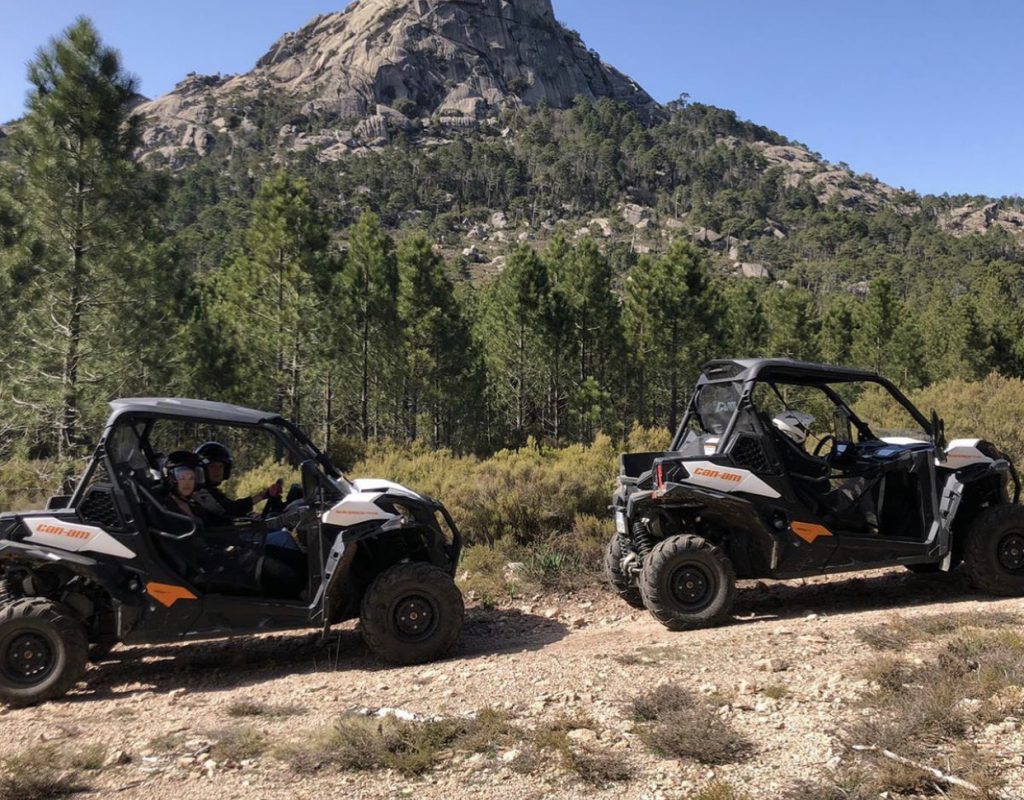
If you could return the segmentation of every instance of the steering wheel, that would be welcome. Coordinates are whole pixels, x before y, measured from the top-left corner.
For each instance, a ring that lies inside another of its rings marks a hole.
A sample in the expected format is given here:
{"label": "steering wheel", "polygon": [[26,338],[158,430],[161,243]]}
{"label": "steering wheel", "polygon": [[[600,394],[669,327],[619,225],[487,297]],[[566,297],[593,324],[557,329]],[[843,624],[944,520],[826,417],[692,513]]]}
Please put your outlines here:
{"label": "steering wheel", "polygon": [[[819,441],[814,449],[813,454],[816,457],[830,458],[835,449],[835,447],[837,440],[833,434],[825,434]],[[825,445],[831,443],[831,447],[827,456],[822,456],[821,454],[825,447]]]}

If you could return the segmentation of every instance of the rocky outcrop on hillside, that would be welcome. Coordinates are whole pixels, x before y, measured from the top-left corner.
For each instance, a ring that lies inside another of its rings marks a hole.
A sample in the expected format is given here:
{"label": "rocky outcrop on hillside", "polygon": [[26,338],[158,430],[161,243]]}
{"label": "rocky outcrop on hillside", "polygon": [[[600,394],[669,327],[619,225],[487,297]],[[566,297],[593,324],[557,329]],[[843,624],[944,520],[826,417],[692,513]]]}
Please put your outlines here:
{"label": "rocky outcrop on hillside", "polygon": [[577,36],[556,21],[550,0],[358,0],[344,11],[320,16],[300,30],[280,38],[249,73],[230,77],[190,75],[171,92],[138,108],[147,118],[144,146],[147,154],[159,153],[173,164],[183,156],[206,155],[220,136],[234,138],[267,121],[266,108],[273,105],[280,127],[275,132],[280,147],[291,149],[315,148],[328,158],[345,150],[385,143],[397,130],[470,129],[508,106],[548,104],[555,108],[568,108],[577,97],[608,97],[627,104],[646,117],[657,113],[657,105],[637,84],[600,60]]}
{"label": "rocky outcrop on hillside", "polygon": [[953,209],[942,215],[939,221],[940,227],[952,234],[959,237],[983,233],[995,226],[1017,236],[1024,235],[1024,212],[1016,208],[1004,207],[998,202],[988,203],[972,203]]}

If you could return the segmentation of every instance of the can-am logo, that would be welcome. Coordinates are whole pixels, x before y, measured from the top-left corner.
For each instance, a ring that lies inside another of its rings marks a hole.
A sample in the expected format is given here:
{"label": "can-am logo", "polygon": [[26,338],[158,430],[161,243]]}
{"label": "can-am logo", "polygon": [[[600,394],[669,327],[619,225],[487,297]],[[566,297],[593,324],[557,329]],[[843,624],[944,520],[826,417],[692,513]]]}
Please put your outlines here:
{"label": "can-am logo", "polygon": [[694,475],[706,478],[723,480],[731,482],[742,482],[743,476],[738,474],[703,468],[698,468],[694,470]]}
{"label": "can-am logo", "polygon": [[78,529],[64,527],[47,524],[40,524],[36,529],[38,533],[43,533],[81,540],[87,540],[92,536],[91,532]]}

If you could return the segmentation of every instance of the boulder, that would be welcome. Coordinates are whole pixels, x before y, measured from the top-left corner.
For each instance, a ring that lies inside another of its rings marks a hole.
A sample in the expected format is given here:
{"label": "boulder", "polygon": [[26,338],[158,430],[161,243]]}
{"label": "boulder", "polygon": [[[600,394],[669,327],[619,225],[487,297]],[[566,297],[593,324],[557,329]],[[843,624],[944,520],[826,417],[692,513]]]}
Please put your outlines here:
{"label": "boulder", "polygon": [[504,230],[508,225],[507,215],[502,211],[495,211],[490,218],[489,223],[492,228],[496,230]]}
{"label": "boulder", "polygon": [[644,207],[633,203],[627,203],[622,206],[622,216],[625,222],[630,225],[637,226],[643,222],[651,219],[653,215],[653,211],[649,208]]}
{"label": "boulder", "polygon": [[704,227],[702,227],[693,233],[695,239],[698,241],[708,243],[716,243],[723,239],[723,235],[711,229]]}

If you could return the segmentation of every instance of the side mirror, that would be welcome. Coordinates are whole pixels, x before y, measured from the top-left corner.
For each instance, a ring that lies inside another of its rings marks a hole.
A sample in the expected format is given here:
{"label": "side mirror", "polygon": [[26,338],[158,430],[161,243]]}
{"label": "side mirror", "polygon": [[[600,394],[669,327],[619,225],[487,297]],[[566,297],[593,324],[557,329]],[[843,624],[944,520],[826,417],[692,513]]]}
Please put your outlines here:
{"label": "side mirror", "polygon": [[946,445],[944,426],[944,421],[938,415],[935,409],[931,410],[931,436],[937,449],[944,450]]}

